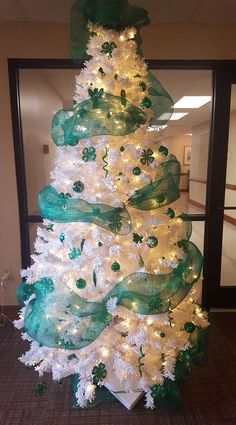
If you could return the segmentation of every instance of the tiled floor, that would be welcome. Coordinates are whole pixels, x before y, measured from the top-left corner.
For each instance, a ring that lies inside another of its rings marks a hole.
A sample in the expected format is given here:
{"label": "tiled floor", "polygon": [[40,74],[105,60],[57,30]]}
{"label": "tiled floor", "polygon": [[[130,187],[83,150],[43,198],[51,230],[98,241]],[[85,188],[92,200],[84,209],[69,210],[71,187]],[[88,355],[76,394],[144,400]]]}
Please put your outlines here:
{"label": "tiled floor", "polygon": [[65,380],[62,385],[52,383],[48,377],[48,391],[40,398],[36,398],[33,394],[33,389],[38,381],[37,373],[27,369],[17,359],[26,348],[28,344],[20,339],[19,332],[10,325],[0,328],[0,425],[142,425],[236,425],[236,340],[235,335],[236,313],[214,313],[212,317],[212,325],[209,349],[209,358],[207,366],[199,368],[193,367],[192,374],[189,380],[181,384],[181,391],[184,402],[184,408],[179,413],[171,413],[159,411],[147,411],[143,406],[142,400],[130,413],[118,402],[111,406],[104,406],[86,410],[75,411],[71,407],[71,399],[69,381]]}

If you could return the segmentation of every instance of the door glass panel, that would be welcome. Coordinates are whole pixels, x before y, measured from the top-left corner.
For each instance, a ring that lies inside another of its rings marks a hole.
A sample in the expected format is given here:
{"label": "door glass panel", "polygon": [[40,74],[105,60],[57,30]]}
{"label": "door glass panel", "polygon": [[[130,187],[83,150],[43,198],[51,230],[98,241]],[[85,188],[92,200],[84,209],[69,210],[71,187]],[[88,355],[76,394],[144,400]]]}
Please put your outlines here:
{"label": "door glass panel", "polygon": [[[236,210],[229,209],[224,211],[223,239],[222,248],[221,277],[221,285],[224,286],[230,285],[231,286],[236,286],[236,253],[235,249],[236,239]],[[235,165],[236,157],[236,146],[235,142],[236,134],[236,86],[234,83],[231,87],[231,98],[230,115],[229,130],[228,147],[227,166],[225,192],[225,206],[236,207],[236,169]]]}
{"label": "door glass panel", "polygon": [[221,286],[236,286],[236,253],[235,249],[236,237],[236,210],[226,210],[224,216],[223,234],[222,249],[221,274]]}
{"label": "door glass panel", "polygon": [[51,138],[51,122],[54,115],[60,108],[70,109],[72,105],[75,76],[80,70],[46,69],[20,69],[20,99],[22,128],[24,152],[27,193],[28,209],[28,215],[38,215],[37,197],[40,190],[46,185],[50,183],[50,172],[53,168],[53,164],[55,157],[56,147]]}
{"label": "door glass panel", "polygon": [[207,177],[208,150],[211,121],[212,72],[209,70],[152,70],[163,86],[171,96],[174,102],[174,107],[173,114],[170,121],[160,129],[157,128],[157,137],[161,143],[165,144],[169,149],[177,158],[181,165],[181,178],[180,182],[181,198],[177,201],[176,206],[182,206],[183,210],[192,214],[205,214],[205,208],[206,189]]}

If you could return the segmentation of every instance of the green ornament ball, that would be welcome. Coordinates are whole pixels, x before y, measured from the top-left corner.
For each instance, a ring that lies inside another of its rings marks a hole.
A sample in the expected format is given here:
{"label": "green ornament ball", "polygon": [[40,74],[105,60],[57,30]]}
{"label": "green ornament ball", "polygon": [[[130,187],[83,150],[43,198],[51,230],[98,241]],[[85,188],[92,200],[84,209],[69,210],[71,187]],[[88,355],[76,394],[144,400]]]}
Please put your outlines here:
{"label": "green ornament ball", "polygon": [[146,85],[143,81],[139,83],[139,86],[142,90],[143,91],[147,90],[146,89]]}
{"label": "green ornament ball", "polygon": [[186,322],[184,326],[184,330],[188,333],[193,333],[196,327],[192,322]]}
{"label": "green ornament ball", "polygon": [[111,267],[112,271],[116,272],[120,270],[120,264],[119,263],[115,261],[116,262],[112,263]]}
{"label": "green ornament ball", "polygon": [[147,97],[146,97],[142,100],[141,105],[141,107],[149,109],[147,108],[149,108],[153,105],[152,104],[151,100]]}
{"label": "green ornament ball", "polygon": [[173,209],[172,208],[168,208],[167,213],[166,213],[170,218],[174,218],[175,217],[175,213]]}
{"label": "green ornament ball", "polygon": [[165,197],[164,194],[161,194],[157,196],[156,199],[157,203],[160,204],[164,202],[165,201]]}
{"label": "green ornament ball", "polygon": [[150,236],[149,238],[148,236],[147,242],[146,242],[149,248],[153,248],[157,246],[158,244],[158,239],[154,236]]}
{"label": "green ornament ball", "polygon": [[77,288],[82,289],[86,287],[86,280],[82,278],[81,278],[77,280],[76,283]]}
{"label": "green ornament ball", "polygon": [[84,191],[84,184],[82,182],[78,180],[79,181],[74,182],[73,186],[73,190],[78,193],[80,193]]}
{"label": "green ornament ball", "polygon": [[160,153],[166,156],[168,155],[168,149],[164,146],[160,146],[158,150]]}
{"label": "green ornament ball", "polygon": [[137,176],[141,174],[141,169],[138,167],[134,167],[133,170],[133,174]]}

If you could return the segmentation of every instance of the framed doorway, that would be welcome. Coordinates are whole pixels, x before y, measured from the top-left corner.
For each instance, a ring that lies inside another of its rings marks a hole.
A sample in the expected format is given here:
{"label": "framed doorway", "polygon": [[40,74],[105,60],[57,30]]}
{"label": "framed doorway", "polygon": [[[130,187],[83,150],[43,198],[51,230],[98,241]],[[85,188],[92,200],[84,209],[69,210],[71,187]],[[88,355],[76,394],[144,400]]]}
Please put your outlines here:
{"label": "framed doorway", "polygon": [[[233,271],[236,267],[236,256],[231,248],[236,240],[236,174],[234,175],[233,159],[236,155],[233,150],[233,137],[229,138],[230,134],[234,132],[234,104],[236,110],[236,98],[234,98],[236,83],[236,61],[162,60],[147,60],[149,67],[173,98],[175,105],[182,97],[196,94],[211,98],[199,109],[178,108],[173,112],[185,114],[181,119],[170,121],[168,128],[162,128],[157,137],[168,145],[181,163],[181,196],[179,202],[185,211],[189,214],[193,224],[193,234],[191,240],[197,244],[204,254],[203,278],[203,305],[209,308],[236,308],[236,272],[234,280]],[[14,145],[20,220],[22,268],[29,267],[37,228],[42,221],[37,209],[37,193],[47,182],[53,155],[53,144],[50,140],[50,121],[41,128],[40,123],[44,115],[52,119],[52,114],[62,107],[70,107],[75,74],[81,69],[76,67],[71,60],[25,59],[8,59]],[[27,95],[34,99],[35,103],[28,111]],[[32,114],[32,108],[35,108],[35,120],[29,120],[29,112]],[[231,159],[226,160],[229,152]],[[40,140],[35,136],[40,133]],[[50,91],[50,102],[47,95]],[[64,93],[61,91],[62,81]]]}

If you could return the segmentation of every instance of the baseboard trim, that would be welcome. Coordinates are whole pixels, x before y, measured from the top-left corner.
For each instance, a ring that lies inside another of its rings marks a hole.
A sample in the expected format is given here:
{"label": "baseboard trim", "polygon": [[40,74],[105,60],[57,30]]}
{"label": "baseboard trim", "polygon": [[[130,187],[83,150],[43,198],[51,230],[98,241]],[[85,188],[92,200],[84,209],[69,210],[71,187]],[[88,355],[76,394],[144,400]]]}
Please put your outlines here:
{"label": "baseboard trim", "polygon": [[[189,205],[190,204],[197,207],[197,208],[205,210],[205,205],[202,204],[194,200],[190,199],[188,201]],[[229,223],[235,226],[236,226],[236,218],[230,216],[226,214],[224,214],[224,220]]]}

